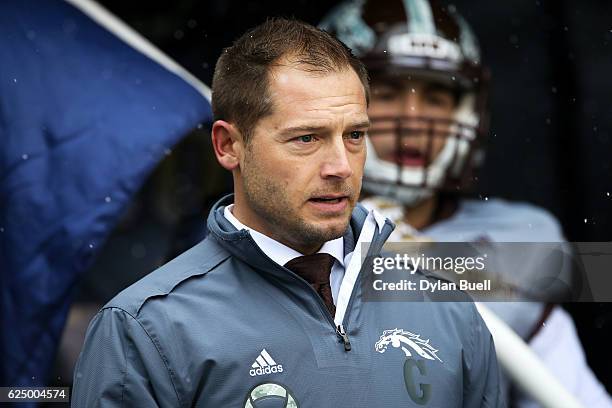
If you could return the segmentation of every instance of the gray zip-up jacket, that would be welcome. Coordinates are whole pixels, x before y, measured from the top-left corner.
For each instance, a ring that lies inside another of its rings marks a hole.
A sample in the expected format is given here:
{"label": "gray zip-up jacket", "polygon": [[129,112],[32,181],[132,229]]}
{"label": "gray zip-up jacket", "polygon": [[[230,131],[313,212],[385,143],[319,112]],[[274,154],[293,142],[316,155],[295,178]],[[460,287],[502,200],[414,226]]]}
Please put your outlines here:
{"label": "gray zip-up jacket", "polygon": [[[214,206],[208,220],[209,236],[196,246],[123,291],[100,311],[92,321],[75,371],[72,405],[76,407],[294,407],[501,407],[496,357],[491,336],[472,303],[400,302],[365,302],[361,282],[370,269],[350,260],[338,296],[335,321],[316,292],[300,277],[269,259],[259,248],[246,230],[238,231],[223,217],[223,207],[233,201],[229,195]],[[377,254],[394,226],[358,204],[344,238],[346,254],[362,247],[360,243],[370,241],[369,255]]]}

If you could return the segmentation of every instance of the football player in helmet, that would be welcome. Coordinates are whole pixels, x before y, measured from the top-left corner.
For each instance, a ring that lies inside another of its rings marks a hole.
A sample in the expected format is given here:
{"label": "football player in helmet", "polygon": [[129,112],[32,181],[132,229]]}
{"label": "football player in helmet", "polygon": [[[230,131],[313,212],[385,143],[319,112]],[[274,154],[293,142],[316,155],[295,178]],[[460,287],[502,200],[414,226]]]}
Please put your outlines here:
{"label": "football player in helmet", "polygon": [[[370,127],[367,142],[368,155],[364,171],[363,190],[367,196],[363,203],[378,210],[397,224],[390,241],[430,239],[449,242],[564,242],[562,231],[556,219],[544,210],[525,203],[514,203],[499,199],[476,200],[464,198],[474,178],[474,171],[482,162],[484,142],[487,132],[487,108],[488,72],[483,66],[477,39],[466,22],[451,5],[443,7],[433,0],[358,0],[342,3],[331,11],[319,25],[334,34],[365,62],[371,76]],[[587,406],[612,407],[611,399],[588,367],[571,318],[561,307],[533,302],[496,303],[488,305],[524,339],[567,389]],[[526,396],[519,396],[512,403],[517,406],[538,406]],[[508,265],[500,274],[516,274],[517,265]],[[537,275],[534,269],[525,271]]]}

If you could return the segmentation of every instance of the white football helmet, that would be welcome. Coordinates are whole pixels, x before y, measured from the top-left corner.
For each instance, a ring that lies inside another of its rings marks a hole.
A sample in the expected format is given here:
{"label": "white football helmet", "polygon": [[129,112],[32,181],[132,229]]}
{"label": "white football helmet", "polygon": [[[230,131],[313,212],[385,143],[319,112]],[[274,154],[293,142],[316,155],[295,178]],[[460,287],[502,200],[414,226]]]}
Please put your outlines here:
{"label": "white football helmet", "polygon": [[[319,26],[333,34],[347,45],[364,62],[372,78],[403,78],[442,83],[455,90],[458,97],[457,106],[451,118],[444,119],[424,116],[406,116],[380,117],[369,115],[373,126],[367,138],[375,138],[381,133],[395,132],[397,140],[397,160],[391,161],[380,158],[371,141],[367,140],[367,158],[364,172],[363,189],[367,192],[396,199],[408,205],[417,203],[437,191],[464,192],[470,184],[474,169],[480,165],[483,157],[482,143],[487,130],[487,96],[488,72],[482,66],[478,44],[468,25],[452,6],[442,7],[433,0],[356,0],[340,4],[325,17]],[[430,154],[432,143],[428,143],[428,151],[423,152],[424,160],[421,166],[404,166],[400,160],[404,147],[403,139],[425,134],[431,138],[444,138],[446,142],[440,152],[434,156]],[[380,131],[379,123],[385,123],[384,130]]]}

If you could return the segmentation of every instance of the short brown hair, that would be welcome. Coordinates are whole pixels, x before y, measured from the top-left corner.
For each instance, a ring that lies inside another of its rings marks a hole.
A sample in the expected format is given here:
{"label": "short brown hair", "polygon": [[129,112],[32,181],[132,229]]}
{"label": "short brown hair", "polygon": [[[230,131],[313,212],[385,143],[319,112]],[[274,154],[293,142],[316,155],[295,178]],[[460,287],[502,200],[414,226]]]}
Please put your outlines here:
{"label": "short brown hair", "polygon": [[310,72],[330,73],[352,68],[357,74],[364,87],[367,102],[369,99],[369,89],[367,72],[363,64],[355,57],[347,46],[326,32],[304,22],[281,18],[273,18],[248,31],[234,42],[232,46],[224,49],[216,64],[212,86],[212,107],[214,120],[233,121],[242,134],[247,144],[250,140],[253,128],[259,120],[272,112],[272,101],[268,91],[270,67],[282,57],[292,56],[298,65],[305,66],[304,70]]}

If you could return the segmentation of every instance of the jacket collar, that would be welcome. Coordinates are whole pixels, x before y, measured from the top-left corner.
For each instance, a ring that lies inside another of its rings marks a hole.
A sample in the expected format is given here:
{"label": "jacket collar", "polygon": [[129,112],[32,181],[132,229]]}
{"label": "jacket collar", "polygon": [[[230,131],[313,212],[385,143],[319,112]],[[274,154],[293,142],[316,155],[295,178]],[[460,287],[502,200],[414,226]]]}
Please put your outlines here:
{"label": "jacket collar", "polygon": [[[217,201],[210,212],[207,221],[208,230],[218,239],[223,242],[237,242],[246,240],[250,237],[250,233],[245,230],[238,231],[224,216],[224,210],[226,206],[232,204],[234,200],[234,194],[229,194]],[[344,235],[344,254],[345,256],[354,250],[356,238],[360,235],[362,229],[369,212],[365,207],[358,203],[353,211],[349,225]],[[378,226],[379,230],[379,235],[386,235],[384,232],[383,222],[379,222]],[[386,219],[387,227],[393,229],[394,225]],[[230,251],[233,253],[238,251]]]}
{"label": "jacket collar", "polygon": [[[211,210],[207,221],[207,226],[210,233],[224,249],[240,260],[259,270],[271,273],[281,280],[287,281],[288,277],[287,270],[270,259],[256,244],[248,230],[238,230],[225,218],[224,213],[225,206],[233,203],[234,195],[229,194],[218,201]],[[344,235],[344,256],[354,251],[357,238],[361,233],[369,213],[367,209],[358,203],[354,208],[349,225]],[[377,215],[376,220],[377,225],[372,240],[372,249],[377,253],[393,230],[394,226],[391,222]]]}
{"label": "jacket collar", "polygon": [[[233,204],[224,206],[224,217],[231,222],[236,229],[240,230],[245,229],[249,230],[252,237],[260,248],[273,260],[278,264],[283,265],[295,258],[303,255],[303,254],[266,235],[243,224],[232,213]],[[344,251],[343,236],[335,239],[328,241],[319,249],[318,253],[326,253],[333,256],[344,268]]]}

